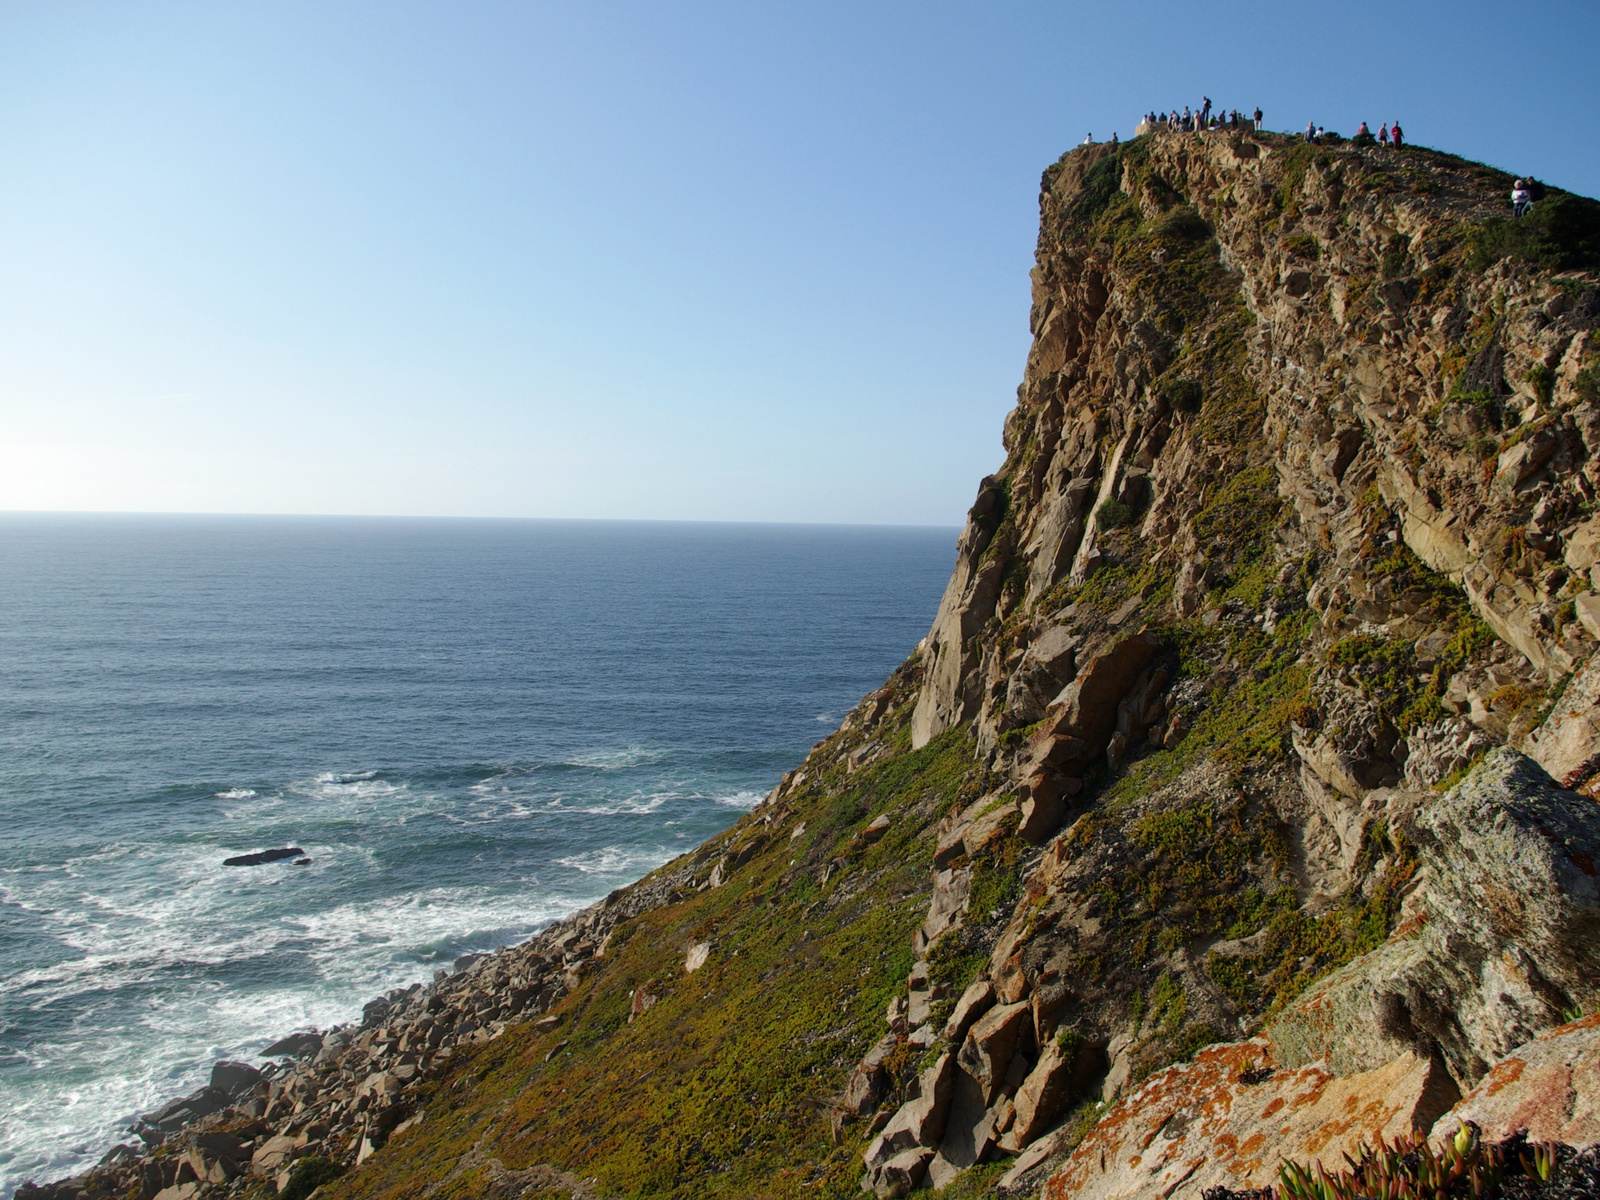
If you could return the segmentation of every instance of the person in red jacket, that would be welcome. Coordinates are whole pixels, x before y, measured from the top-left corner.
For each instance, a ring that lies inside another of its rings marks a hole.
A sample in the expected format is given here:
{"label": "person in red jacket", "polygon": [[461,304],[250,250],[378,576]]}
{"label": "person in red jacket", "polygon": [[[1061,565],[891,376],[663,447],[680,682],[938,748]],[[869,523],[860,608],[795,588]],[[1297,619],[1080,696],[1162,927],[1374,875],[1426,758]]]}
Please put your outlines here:
{"label": "person in red jacket", "polygon": [[1394,147],[1397,149],[1401,147],[1403,137],[1401,127],[1398,121],[1394,121],[1391,127],[1391,135]]}

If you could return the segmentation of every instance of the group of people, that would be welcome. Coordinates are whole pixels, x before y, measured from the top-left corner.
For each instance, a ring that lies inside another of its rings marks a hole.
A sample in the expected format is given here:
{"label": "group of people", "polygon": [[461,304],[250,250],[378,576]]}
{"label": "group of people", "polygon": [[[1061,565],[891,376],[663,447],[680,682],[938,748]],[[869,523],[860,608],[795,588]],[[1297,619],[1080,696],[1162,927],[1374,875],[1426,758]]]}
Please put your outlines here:
{"label": "group of people", "polygon": [[1202,104],[1198,110],[1191,111],[1186,105],[1181,114],[1175,109],[1168,112],[1150,112],[1144,115],[1141,124],[1183,132],[1203,132],[1213,129],[1237,129],[1247,127],[1259,132],[1263,114],[1258,106],[1251,118],[1236,110],[1219,110],[1214,113],[1210,97],[1202,97]]}
{"label": "group of people", "polygon": [[[1386,148],[1392,146],[1397,149],[1403,146],[1403,131],[1397,119],[1392,125],[1388,124],[1383,125],[1375,139],[1366,121],[1361,122],[1353,138],[1355,145],[1376,144]],[[1307,126],[1304,135],[1308,142],[1319,142],[1328,135],[1322,126],[1310,121]]]}

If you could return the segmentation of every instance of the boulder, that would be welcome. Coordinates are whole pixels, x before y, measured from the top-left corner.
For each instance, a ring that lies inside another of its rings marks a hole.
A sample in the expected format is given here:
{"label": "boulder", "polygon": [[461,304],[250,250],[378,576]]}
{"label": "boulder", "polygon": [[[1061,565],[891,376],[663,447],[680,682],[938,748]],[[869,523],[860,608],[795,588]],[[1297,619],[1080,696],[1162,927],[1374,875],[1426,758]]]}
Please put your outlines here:
{"label": "boulder", "polygon": [[1598,1013],[1553,1029],[1515,1050],[1497,1062],[1477,1086],[1433,1126],[1434,1137],[1452,1135],[1464,1121],[1478,1125],[1485,1141],[1501,1141],[1525,1129],[1530,1142],[1561,1142],[1578,1147],[1600,1142],[1600,1017]]}
{"label": "boulder", "polygon": [[1600,515],[1589,519],[1578,526],[1565,540],[1563,556],[1567,566],[1581,575],[1600,562]]}
{"label": "boulder", "polygon": [[956,1070],[953,1056],[946,1052],[920,1074],[916,1082],[917,1094],[894,1113],[882,1131],[869,1145],[864,1154],[864,1162],[869,1172],[903,1150],[914,1147],[934,1147],[942,1140],[952,1097]]}
{"label": "boulder", "polygon": [[1119,1101],[1102,1117],[1044,1187],[1043,1200],[1133,1200],[1134,1196],[1199,1200],[1206,1188],[1221,1185],[1236,1190],[1271,1185],[1282,1158],[1333,1163],[1365,1141],[1408,1134],[1416,1127],[1427,1128],[1456,1095],[1440,1063],[1408,1053],[1374,1071],[1339,1079],[1319,1064],[1295,1068],[1272,1067],[1269,1044],[1261,1038],[1203,1049],[1192,1062],[1165,1069]]}
{"label": "boulder", "polygon": [[877,1108],[887,1090],[888,1077],[883,1065],[888,1056],[898,1047],[899,1041],[891,1032],[878,1041],[858,1065],[848,1080],[840,1106],[851,1115],[861,1116]]}
{"label": "boulder", "polygon": [[861,844],[870,845],[876,843],[886,834],[891,824],[891,818],[886,814],[881,814],[861,830],[857,836]]}
{"label": "boulder", "polygon": [[1068,1056],[1058,1041],[1052,1038],[1041,1053],[1038,1061],[1018,1089],[1013,1100],[1015,1112],[1012,1123],[1001,1143],[1001,1148],[1013,1153],[1027,1146],[1050,1128],[1065,1111],[1073,1097],[1073,1084],[1076,1066],[1076,1054]]}
{"label": "boulder", "polygon": [[972,872],[970,867],[933,872],[933,893],[928,913],[921,930],[926,942],[931,943],[959,920],[966,910]]}
{"label": "boulder", "polygon": [[905,1196],[921,1184],[934,1152],[923,1147],[915,1147],[899,1153],[878,1167],[869,1170],[862,1180],[862,1189],[871,1191],[882,1200],[892,1200]]}
{"label": "boulder", "polygon": [[1568,788],[1585,787],[1600,773],[1600,654],[1595,654],[1574,676],[1540,727],[1528,738],[1524,748],[1552,777]]}
{"label": "boulder", "polygon": [[1556,786],[1531,759],[1505,747],[1488,754],[1456,788],[1432,801],[1416,818],[1421,880],[1398,930],[1387,943],[1313,985],[1267,1029],[1278,1061],[1293,1067],[1322,1060],[1340,1075],[1372,1070],[1409,1050],[1442,1054],[1456,1080],[1469,1087],[1497,1060],[1587,1001],[1600,974],[1600,899],[1596,863],[1600,856],[1600,805]]}
{"label": "boulder", "polygon": [[[1060,739],[1063,735],[1081,740],[1085,747],[1083,752],[1062,751],[1056,746],[1046,753],[1071,753],[1073,762],[1099,753],[1107,743],[1116,723],[1118,705],[1156,655],[1158,644],[1154,634],[1140,633],[1124,639],[1106,651],[1090,658],[1073,681],[1052,704],[1046,719],[1049,738]],[[1065,766],[1065,761],[1051,765]]]}
{"label": "boulder", "polygon": [[262,1058],[276,1058],[285,1057],[297,1059],[315,1055],[322,1049],[323,1039],[315,1030],[293,1034],[274,1042],[260,1052]]}
{"label": "boulder", "polygon": [[985,1107],[992,1103],[1001,1089],[1026,1023],[1031,1024],[1031,1007],[1026,1002],[994,1006],[973,1024],[960,1049],[959,1062],[961,1068],[977,1082],[982,1092]]}
{"label": "boulder", "polygon": [[223,1060],[214,1064],[209,1087],[235,1097],[251,1089],[262,1077],[261,1072],[254,1067],[242,1062]]}
{"label": "boulder", "polygon": [[709,942],[691,945],[686,955],[684,969],[686,973],[692,973],[702,968],[708,960],[711,947]]}
{"label": "boulder", "polygon": [[964,1070],[958,1069],[955,1073],[951,1104],[943,1138],[936,1154],[928,1165],[928,1181],[935,1190],[943,1190],[964,1170],[982,1161],[994,1144],[994,1115],[989,1110],[982,1085]]}
{"label": "boulder", "polygon": [[951,1013],[944,1028],[944,1035],[953,1045],[961,1045],[972,1025],[993,1006],[995,999],[994,987],[985,977],[975,980],[965,989]]}
{"label": "boulder", "polygon": [[255,1150],[250,1160],[251,1173],[262,1175],[274,1175],[281,1171],[296,1155],[297,1144],[294,1135],[281,1134],[269,1138]]}

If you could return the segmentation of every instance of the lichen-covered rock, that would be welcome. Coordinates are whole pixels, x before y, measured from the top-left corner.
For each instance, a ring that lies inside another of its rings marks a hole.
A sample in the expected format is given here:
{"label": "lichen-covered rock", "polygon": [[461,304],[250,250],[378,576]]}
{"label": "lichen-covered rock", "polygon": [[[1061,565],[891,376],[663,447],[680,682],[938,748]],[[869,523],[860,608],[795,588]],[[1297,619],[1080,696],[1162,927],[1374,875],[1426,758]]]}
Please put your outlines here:
{"label": "lichen-covered rock", "polygon": [[1559,1142],[1581,1147],[1600,1142],[1600,1013],[1550,1030],[1501,1058],[1473,1090],[1434,1125],[1434,1137],[1452,1135],[1464,1121],[1477,1125],[1486,1141],[1498,1142],[1523,1131],[1532,1142]]}
{"label": "lichen-covered rock", "polygon": [[1508,748],[1491,752],[1458,786],[1423,809],[1416,819],[1422,859],[1421,885],[1410,901],[1410,917],[1390,942],[1319,982],[1274,1022],[1269,1031],[1278,1060],[1292,1066],[1323,1060],[1341,1073],[1371,1070],[1409,1050],[1442,1053],[1459,1083],[1470,1087],[1496,1059],[1561,1019],[1561,1013],[1592,1004],[1600,995],[1600,888],[1595,863],[1600,856],[1600,805],[1556,786],[1532,760]]}
{"label": "lichen-covered rock", "polygon": [[1203,1049],[1192,1062],[1160,1072],[1116,1104],[1092,1129],[1042,1191],[1043,1200],[1126,1200],[1151,1196],[1197,1198],[1210,1186],[1261,1187],[1274,1181],[1281,1158],[1337,1162],[1340,1154],[1381,1136],[1389,1139],[1429,1125],[1459,1094],[1436,1063],[1407,1054],[1377,1070],[1341,1079],[1320,1066],[1274,1067],[1268,1042],[1259,1039]]}

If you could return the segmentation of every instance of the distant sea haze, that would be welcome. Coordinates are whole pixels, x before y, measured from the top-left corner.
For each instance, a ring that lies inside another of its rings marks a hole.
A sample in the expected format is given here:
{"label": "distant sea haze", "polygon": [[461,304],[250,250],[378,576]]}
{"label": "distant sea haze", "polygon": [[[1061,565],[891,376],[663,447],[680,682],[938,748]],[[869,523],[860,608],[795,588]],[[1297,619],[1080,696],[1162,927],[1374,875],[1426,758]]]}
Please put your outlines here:
{"label": "distant sea haze", "polygon": [[[0,1191],[84,1169],[119,1139],[132,1116],[204,1083],[215,1058],[245,1058],[294,1028],[351,1020],[375,994],[430,977],[462,953],[510,944],[699,843],[748,808],[927,632],[953,560],[956,530],[644,523],[0,515]],[[223,868],[232,854],[301,846],[311,862]]]}

